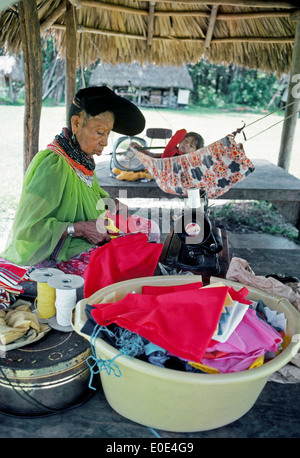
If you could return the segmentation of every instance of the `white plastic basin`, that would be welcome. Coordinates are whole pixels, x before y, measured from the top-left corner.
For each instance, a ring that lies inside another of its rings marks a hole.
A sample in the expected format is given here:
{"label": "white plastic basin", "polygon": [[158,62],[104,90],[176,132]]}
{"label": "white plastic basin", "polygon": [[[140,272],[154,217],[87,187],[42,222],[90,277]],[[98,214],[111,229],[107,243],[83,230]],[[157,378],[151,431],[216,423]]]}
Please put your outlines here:
{"label": "white plastic basin", "polygon": [[[249,293],[248,298],[254,300],[262,299],[265,305],[286,315],[287,321],[287,332],[283,345],[284,349],[276,358],[254,369],[228,374],[204,374],[190,373],[158,367],[146,362],[120,355],[115,361],[121,372],[121,376],[117,377],[112,373],[100,372],[102,385],[107,401],[114,410],[126,418],[143,425],[167,431],[182,432],[193,432],[217,428],[233,422],[249,411],[254,404],[271,374],[288,363],[300,348],[300,314],[286,299],[271,295],[247,286]],[[139,294],[143,285],[158,286],[189,283],[202,280],[199,276],[180,275],[141,278],[111,285],[100,290],[88,299],[81,300],[76,305],[72,326],[77,333],[89,340],[91,337],[80,332],[86,320],[85,303],[93,304],[101,302],[105,296],[105,302],[119,300],[132,290]],[[98,354],[105,360],[114,358],[120,352],[100,338],[95,343]],[[245,285],[221,279],[222,283],[239,289]],[[211,278],[211,283],[220,282],[220,278]]]}

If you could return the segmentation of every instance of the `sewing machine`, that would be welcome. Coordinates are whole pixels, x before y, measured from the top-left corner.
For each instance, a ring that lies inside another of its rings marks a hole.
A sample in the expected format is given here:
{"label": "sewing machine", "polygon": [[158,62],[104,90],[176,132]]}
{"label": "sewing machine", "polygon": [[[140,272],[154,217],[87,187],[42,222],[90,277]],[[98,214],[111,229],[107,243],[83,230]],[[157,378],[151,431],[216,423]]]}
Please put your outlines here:
{"label": "sewing machine", "polygon": [[187,205],[183,210],[181,215],[177,217],[171,230],[165,241],[161,261],[164,265],[184,271],[190,271],[196,274],[205,275],[216,275],[221,274],[224,269],[224,262],[228,262],[228,255],[227,238],[226,234],[218,228],[213,226],[207,214],[207,199],[205,191],[193,188],[189,190]]}

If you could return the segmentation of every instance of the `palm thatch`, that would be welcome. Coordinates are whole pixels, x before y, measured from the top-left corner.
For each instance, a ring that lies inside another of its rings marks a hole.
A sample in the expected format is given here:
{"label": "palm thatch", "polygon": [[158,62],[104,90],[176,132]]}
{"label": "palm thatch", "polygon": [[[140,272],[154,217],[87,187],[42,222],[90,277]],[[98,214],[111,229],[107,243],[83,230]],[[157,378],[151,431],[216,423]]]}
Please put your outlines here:
{"label": "palm thatch", "polygon": [[[77,65],[86,67],[100,59],[105,63],[129,63],[133,61],[170,65],[178,65],[197,62],[204,56],[212,62],[238,65],[270,71],[280,74],[289,72],[291,64],[296,25],[295,19],[299,19],[298,0],[287,1],[247,0],[211,0],[210,2],[186,0],[163,1],[121,0],[69,0],[76,8],[77,35],[79,44],[77,52]],[[66,24],[65,20],[66,0],[37,0],[38,14],[42,34],[53,36],[60,49],[64,52]],[[22,50],[22,45],[18,12],[18,4],[0,12],[0,25],[1,31],[0,46],[16,54]]]}

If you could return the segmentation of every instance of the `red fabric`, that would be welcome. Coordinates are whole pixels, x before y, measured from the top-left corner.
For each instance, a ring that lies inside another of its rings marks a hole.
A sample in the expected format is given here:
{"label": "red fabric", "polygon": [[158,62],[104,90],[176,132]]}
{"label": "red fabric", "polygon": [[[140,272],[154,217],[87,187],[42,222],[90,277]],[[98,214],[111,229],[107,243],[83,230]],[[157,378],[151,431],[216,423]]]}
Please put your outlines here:
{"label": "red fabric", "polygon": [[10,292],[18,294],[24,292],[24,288],[18,284],[23,281],[25,276],[28,269],[9,262],[4,259],[0,258],[2,262],[0,264],[0,288]]}
{"label": "red fabric", "polygon": [[193,289],[157,295],[133,294],[128,294],[121,300],[114,303],[96,304],[92,310],[92,316],[98,324],[106,326],[112,323],[136,333],[177,356],[191,361],[200,362],[217,327],[229,288],[223,286],[209,288]]}
{"label": "red fabric", "polygon": [[166,146],[162,155],[161,158],[170,157],[172,157],[178,155],[182,155],[177,146],[186,136],[188,132],[184,129],[183,129],[176,131],[176,132],[172,137]]}
{"label": "red fabric", "polygon": [[230,287],[229,292],[230,295],[233,300],[247,305],[251,305],[252,302],[251,301],[246,299],[246,297],[249,293],[249,291],[246,287],[242,287],[241,289],[237,291],[232,287]]}
{"label": "red fabric", "polygon": [[202,287],[203,286],[202,282],[195,282],[197,283],[192,283],[180,285],[166,286],[150,286],[146,285],[142,287],[142,294],[147,294],[151,295],[152,294],[156,295],[160,294],[164,294],[172,292],[178,292],[184,290],[194,289],[198,289]]}
{"label": "red fabric", "polygon": [[163,248],[163,244],[159,243],[148,243],[148,236],[142,233],[136,233],[113,239],[108,243],[100,247],[93,251],[90,257],[89,263],[84,273],[84,297],[86,298],[93,294],[100,289],[111,284],[135,278],[140,278],[146,276],[152,276],[154,272]]}

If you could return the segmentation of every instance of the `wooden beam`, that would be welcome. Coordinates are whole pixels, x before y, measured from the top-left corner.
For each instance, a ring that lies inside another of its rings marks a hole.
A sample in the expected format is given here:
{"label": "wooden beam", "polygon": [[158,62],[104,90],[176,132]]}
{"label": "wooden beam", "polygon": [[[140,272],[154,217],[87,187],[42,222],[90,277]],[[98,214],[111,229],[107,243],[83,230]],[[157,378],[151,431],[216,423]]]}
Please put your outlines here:
{"label": "wooden beam", "polygon": [[[248,37],[243,36],[239,37],[212,38],[210,42],[214,44],[233,43],[247,42],[260,43],[294,43],[294,37]],[[80,32],[110,36],[122,37],[140,40],[147,40],[147,37],[143,35],[139,35],[131,34],[110,30],[106,30],[89,27],[79,26],[77,31]],[[204,43],[205,39],[203,38],[175,37],[166,36],[164,37],[157,36],[153,36],[151,41],[173,41],[195,43]],[[66,26],[62,24],[54,24],[50,27],[60,30],[65,30]]]}
{"label": "wooden beam", "polygon": [[204,45],[207,49],[208,48],[211,42],[212,36],[216,21],[218,9],[218,5],[213,5],[211,11],[208,27],[204,43]]}
{"label": "wooden beam", "polygon": [[43,32],[50,28],[53,23],[65,12],[66,8],[66,0],[64,0],[52,13],[51,15],[50,15],[41,23],[40,28],[41,32]]}
{"label": "wooden beam", "polygon": [[66,69],[65,88],[66,116],[68,113],[68,111],[73,99],[76,92],[76,80],[77,58],[77,23],[76,18],[75,7],[71,5],[71,3],[67,2],[66,15],[66,40],[65,55]]}
{"label": "wooden beam", "polygon": [[285,112],[285,118],[283,126],[279,155],[278,166],[279,166],[288,171],[289,167],[296,126],[299,117],[300,101],[300,90],[299,86],[300,80],[300,19],[297,23],[296,30],[294,47],[293,52],[293,56],[291,68],[287,104]]}
{"label": "wooden beam", "polygon": [[[187,4],[195,4],[199,5],[203,4],[231,6],[248,7],[254,7],[263,8],[267,7],[272,8],[297,8],[299,5],[298,0],[290,1],[273,0],[271,4],[269,0],[208,0],[200,0],[156,0],[157,3],[162,2],[160,3]],[[147,0],[145,1],[151,1]]]}
{"label": "wooden beam", "polygon": [[279,11],[261,11],[237,13],[219,13],[217,16],[217,20],[227,21],[240,20],[256,19],[267,18],[273,18],[288,17],[291,15],[291,11],[287,9]]}
{"label": "wooden beam", "polygon": [[154,27],[154,20],[155,2],[153,1],[152,0],[149,4],[148,26],[147,43],[148,46],[151,46],[152,39],[153,35]]}
{"label": "wooden beam", "polygon": [[217,44],[230,43],[237,43],[241,42],[254,43],[260,43],[264,44],[271,43],[275,44],[286,43],[294,43],[294,37],[259,37],[261,36],[256,37],[244,36],[245,37],[241,37],[215,38],[211,40],[211,43]]}
{"label": "wooden beam", "polygon": [[40,120],[42,104],[42,56],[40,31],[40,27],[36,1],[28,0],[23,0],[18,3],[24,62],[25,84],[24,129],[24,157],[23,168],[25,172],[34,156],[39,150],[39,136]]}
{"label": "wooden beam", "polygon": [[296,21],[300,20],[300,9],[293,11],[290,15],[290,20],[292,21]]}

